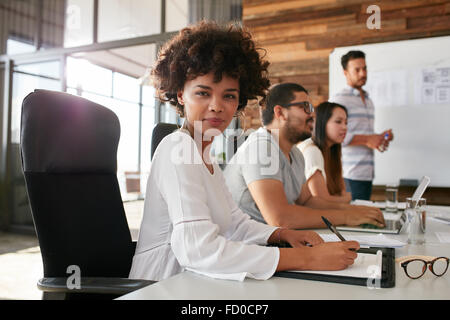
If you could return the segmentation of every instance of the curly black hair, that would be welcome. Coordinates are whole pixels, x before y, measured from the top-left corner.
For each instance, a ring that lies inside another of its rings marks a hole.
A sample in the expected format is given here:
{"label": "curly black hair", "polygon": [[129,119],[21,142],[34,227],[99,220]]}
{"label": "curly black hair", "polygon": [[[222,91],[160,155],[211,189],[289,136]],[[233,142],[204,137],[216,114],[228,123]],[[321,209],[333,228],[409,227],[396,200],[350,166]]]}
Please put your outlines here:
{"label": "curly black hair", "polygon": [[237,25],[221,26],[214,22],[202,21],[195,25],[184,28],[161,48],[156,62],[151,71],[152,84],[156,89],[156,96],[163,102],[168,102],[175,107],[180,116],[184,116],[184,106],[179,104],[177,98],[177,92],[183,89],[186,81],[194,79],[199,76],[214,72],[214,81],[219,82],[224,74],[228,76],[239,80],[240,89],[238,111],[242,110],[247,104],[248,100],[264,97],[267,89],[270,85],[267,68],[270,63],[261,57],[249,32]]}

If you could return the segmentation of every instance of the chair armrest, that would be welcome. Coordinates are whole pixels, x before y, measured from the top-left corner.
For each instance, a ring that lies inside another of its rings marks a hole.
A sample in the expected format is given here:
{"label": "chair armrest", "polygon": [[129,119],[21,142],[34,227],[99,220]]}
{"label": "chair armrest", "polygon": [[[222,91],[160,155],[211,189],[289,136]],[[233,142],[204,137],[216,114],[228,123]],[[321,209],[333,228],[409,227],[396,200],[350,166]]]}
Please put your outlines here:
{"label": "chair armrest", "polygon": [[47,278],[43,278],[38,281],[37,286],[41,291],[48,292],[71,293],[90,293],[123,295],[154,283],[157,281],[146,280],[142,280],[123,278],[92,277],[80,277],[80,288],[69,289],[67,285],[67,277],[49,277]]}

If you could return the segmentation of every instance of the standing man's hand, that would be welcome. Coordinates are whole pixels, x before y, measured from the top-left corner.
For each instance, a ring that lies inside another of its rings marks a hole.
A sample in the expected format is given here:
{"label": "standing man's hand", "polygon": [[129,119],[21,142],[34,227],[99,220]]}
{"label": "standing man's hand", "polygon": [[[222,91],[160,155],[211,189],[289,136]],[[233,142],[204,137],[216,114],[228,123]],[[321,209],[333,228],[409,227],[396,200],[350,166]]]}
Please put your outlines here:
{"label": "standing man's hand", "polygon": [[366,146],[372,149],[379,149],[380,146],[384,144],[384,135],[380,134],[375,134],[371,135],[367,135],[366,138]]}
{"label": "standing man's hand", "polygon": [[393,140],[393,136],[392,129],[390,129],[385,131],[381,134],[383,137],[383,142],[381,146],[377,149],[381,152],[383,152],[387,150],[389,146],[390,142],[391,141]]}
{"label": "standing man's hand", "polygon": [[388,142],[391,142],[393,140],[394,136],[392,130],[393,129],[389,129],[387,130],[382,133],[383,137],[387,134],[388,134],[387,139],[384,139]]}

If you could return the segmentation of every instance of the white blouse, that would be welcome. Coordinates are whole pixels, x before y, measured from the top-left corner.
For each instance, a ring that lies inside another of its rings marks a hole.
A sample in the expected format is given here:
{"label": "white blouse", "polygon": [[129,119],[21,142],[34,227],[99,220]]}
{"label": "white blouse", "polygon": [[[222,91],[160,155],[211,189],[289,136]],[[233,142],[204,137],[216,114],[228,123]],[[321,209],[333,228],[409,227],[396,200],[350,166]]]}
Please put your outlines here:
{"label": "white blouse", "polygon": [[304,157],[305,163],[305,172],[306,180],[308,180],[318,169],[322,174],[326,182],[326,176],[324,164],[324,159],[323,155],[321,151],[315,144],[311,137],[297,145]]}
{"label": "white blouse", "polygon": [[279,249],[275,247],[266,247],[267,241],[276,228],[253,220],[239,209],[232,199],[219,166],[213,162],[214,171],[212,175],[205,165],[191,136],[182,129],[165,137],[160,143],[154,155],[147,184],[144,212],[137,245],[129,277],[137,279],[161,280],[186,270],[195,272],[215,278],[243,281],[245,277],[260,279],[268,279],[275,273],[279,259]]}

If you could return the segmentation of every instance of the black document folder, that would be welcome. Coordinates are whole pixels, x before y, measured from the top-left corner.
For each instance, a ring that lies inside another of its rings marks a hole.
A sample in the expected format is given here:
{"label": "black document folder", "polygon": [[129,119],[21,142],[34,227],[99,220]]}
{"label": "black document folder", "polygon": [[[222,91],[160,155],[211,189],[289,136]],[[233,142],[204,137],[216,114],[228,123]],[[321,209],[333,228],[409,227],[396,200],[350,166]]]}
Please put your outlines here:
{"label": "black document folder", "polygon": [[321,274],[318,274],[302,272],[282,271],[275,273],[275,276],[292,278],[319,281],[340,283],[352,285],[369,286],[375,287],[379,285],[382,288],[390,288],[395,286],[395,248],[384,248],[372,247],[370,248],[360,248],[357,252],[372,254],[377,254],[378,249],[382,251],[382,262],[381,279],[376,280],[369,277],[362,278],[356,277]]}

